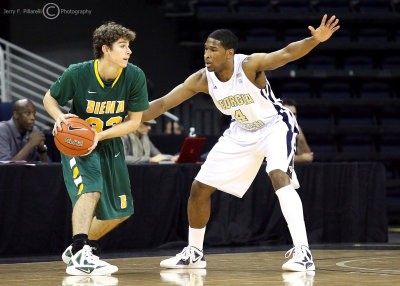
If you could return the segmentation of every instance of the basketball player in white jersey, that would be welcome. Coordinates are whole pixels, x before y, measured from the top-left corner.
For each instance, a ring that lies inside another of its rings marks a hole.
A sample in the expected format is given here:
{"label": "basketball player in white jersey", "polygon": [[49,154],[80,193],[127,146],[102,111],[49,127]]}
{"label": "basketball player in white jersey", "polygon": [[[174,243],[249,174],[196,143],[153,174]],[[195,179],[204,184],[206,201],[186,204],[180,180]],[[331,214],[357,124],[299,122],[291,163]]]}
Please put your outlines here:
{"label": "basketball player in white jersey", "polygon": [[206,268],[206,261],[202,251],[206,225],[210,216],[211,196],[214,191],[219,190],[241,198],[245,194],[255,177],[264,159],[267,161],[266,171],[270,177],[293,241],[293,248],[287,252],[286,257],[292,257],[282,266],[282,270],[297,271],[316,270],[309,247],[303,215],[302,203],[295,189],[299,186],[293,167],[293,158],[295,154],[295,141],[298,130],[296,119],[288,109],[283,107],[280,100],[276,98],[265,76],[264,71],[278,68],[307,54],[320,43],[329,39],[333,33],[339,29],[338,21],[335,16],[329,18],[324,14],[320,26],[316,29],[309,25],[311,36],[300,41],[294,42],[282,49],[271,53],[256,53],[249,55],[235,54],[237,46],[237,37],[228,30],[217,30],[211,33],[206,40],[204,54],[205,68],[196,72],[162,98],[152,101],[149,109],[143,113],[143,121],[151,120],[200,92],[210,95],[218,109],[223,113],[232,116],[232,123],[210,152],[193,183],[188,203],[189,235],[189,242],[182,252],[171,258],[161,261],[160,266],[167,268]]}

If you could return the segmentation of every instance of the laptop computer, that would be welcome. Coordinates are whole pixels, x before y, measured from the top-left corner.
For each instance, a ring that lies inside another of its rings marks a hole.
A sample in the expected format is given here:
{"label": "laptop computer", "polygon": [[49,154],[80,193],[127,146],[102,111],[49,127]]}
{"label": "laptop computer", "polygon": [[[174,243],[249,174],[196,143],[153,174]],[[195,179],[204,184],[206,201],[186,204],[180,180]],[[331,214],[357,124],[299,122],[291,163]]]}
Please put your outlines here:
{"label": "laptop computer", "polygon": [[206,139],[205,137],[186,137],[181,148],[178,159],[177,159],[176,163],[196,163],[199,159],[205,143]]}

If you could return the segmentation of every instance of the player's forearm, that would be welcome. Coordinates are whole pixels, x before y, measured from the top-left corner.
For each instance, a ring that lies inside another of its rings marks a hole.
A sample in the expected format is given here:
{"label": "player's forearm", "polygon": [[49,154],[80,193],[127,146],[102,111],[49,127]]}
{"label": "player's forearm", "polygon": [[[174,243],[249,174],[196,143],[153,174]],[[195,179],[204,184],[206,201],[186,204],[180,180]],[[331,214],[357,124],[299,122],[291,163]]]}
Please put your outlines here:
{"label": "player's forearm", "polygon": [[140,121],[140,120],[136,121],[130,120],[128,120],[99,133],[98,134],[99,141],[103,140],[122,136],[132,132],[135,132],[138,127],[139,127]]}
{"label": "player's forearm", "polygon": [[299,41],[293,42],[285,47],[284,49],[287,56],[289,62],[292,61],[296,60],[304,56],[317,46],[320,42],[317,40],[312,36],[310,37],[309,37]]}
{"label": "player's forearm", "polygon": [[143,122],[148,121],[152,119],[156,118],[162,114],[166,111],[163,104],[163,98],[160,98],[150,102],[150,108],[143,112],[142,121]]}
{"label": "player's forearm", "polygon": [[43,103],[44,106],[49,115],[55,120],[61,115],[63,114],[63,113],[60,108],[58,102],[51,96],[50,91],[47,91],[46,95],[44,96]]}

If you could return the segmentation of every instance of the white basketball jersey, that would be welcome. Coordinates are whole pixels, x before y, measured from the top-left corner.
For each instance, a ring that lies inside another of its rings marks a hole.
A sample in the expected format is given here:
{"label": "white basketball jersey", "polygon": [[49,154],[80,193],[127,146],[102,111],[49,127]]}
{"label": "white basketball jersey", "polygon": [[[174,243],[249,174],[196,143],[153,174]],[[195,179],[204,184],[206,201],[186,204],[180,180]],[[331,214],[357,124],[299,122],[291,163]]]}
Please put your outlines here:
{"label": "white basketball jersey", "polygon": [[266,80],[266,89],[261,89],[255,86],[246,76],[242,68],[242,61],[249,56],[237,53],[234,57],[234,71],[232,77],[226,82],[221,82],[216,76],[214,72],[210,72],[206,69],[209,93],[218,109],[223,113],[227,115],[231,115],[233,119],[237,121],[242,128],[252,131],[259,129],[268,124],[272,120],[276,119],[276,116],[282,108],[281,101],[275,97],[267,79]]}

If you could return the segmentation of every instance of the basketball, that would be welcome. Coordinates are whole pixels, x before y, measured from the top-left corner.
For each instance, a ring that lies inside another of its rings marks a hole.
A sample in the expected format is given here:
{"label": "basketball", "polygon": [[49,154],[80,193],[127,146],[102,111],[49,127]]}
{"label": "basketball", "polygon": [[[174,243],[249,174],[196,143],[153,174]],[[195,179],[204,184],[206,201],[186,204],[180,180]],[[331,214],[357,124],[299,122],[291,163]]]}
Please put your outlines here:
{"label": "basketball", "polygon": [[75,117],[67,119],[69,125],[61,124],[62,130],[58,130],[57,134],[54,135],[55,144],[59,151],[65,155],[73,157],[85,155],[88,151],[88,147],[92,146],[95,134],[91,127],[89,123],[82,119]]}

